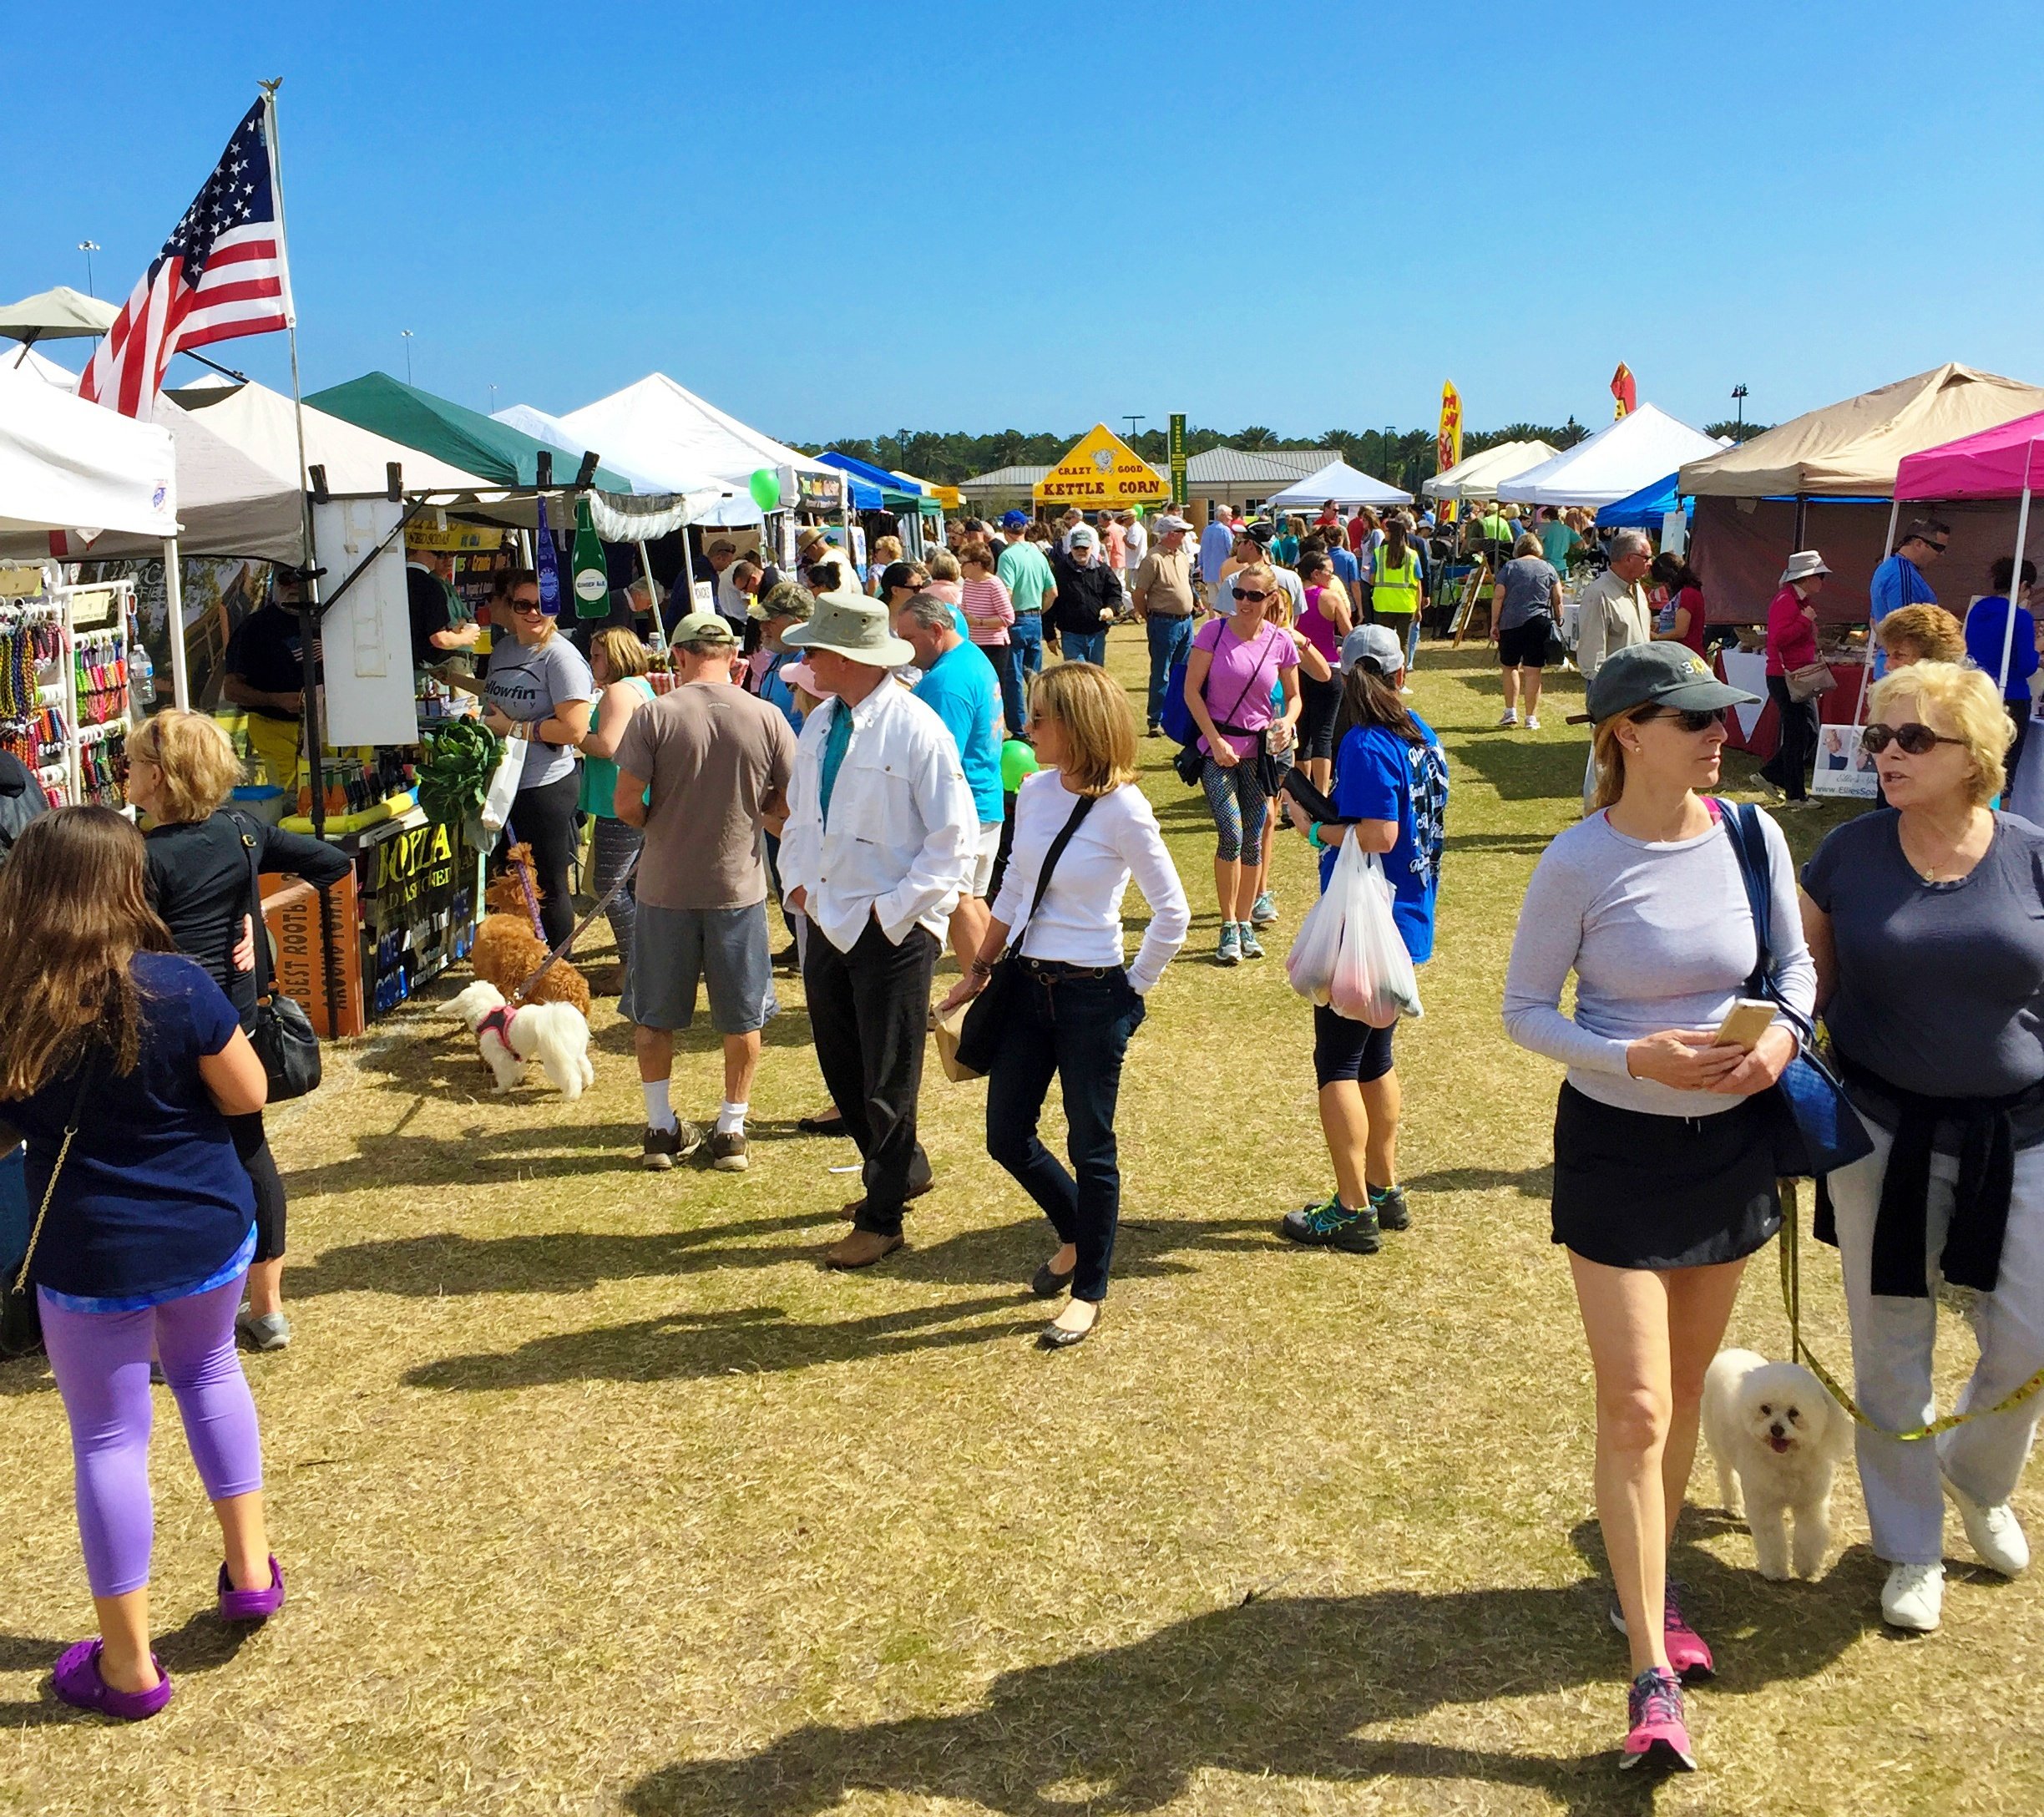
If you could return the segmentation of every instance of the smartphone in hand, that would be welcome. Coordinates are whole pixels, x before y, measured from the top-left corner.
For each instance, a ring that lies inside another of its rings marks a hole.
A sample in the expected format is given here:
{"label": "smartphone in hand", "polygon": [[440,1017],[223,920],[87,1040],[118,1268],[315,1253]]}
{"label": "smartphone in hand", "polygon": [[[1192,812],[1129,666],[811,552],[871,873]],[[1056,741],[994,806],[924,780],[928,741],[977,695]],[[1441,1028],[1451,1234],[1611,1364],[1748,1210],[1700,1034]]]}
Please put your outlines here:
{"label": "smartphone in hand", "polygon": [[1760,1037],[1777,1018],[1778,1006],[1766,1000],[1739,999],[1721,1022],[1716,1032],[1713,1045],[1730,1045],[1750,1052]]}

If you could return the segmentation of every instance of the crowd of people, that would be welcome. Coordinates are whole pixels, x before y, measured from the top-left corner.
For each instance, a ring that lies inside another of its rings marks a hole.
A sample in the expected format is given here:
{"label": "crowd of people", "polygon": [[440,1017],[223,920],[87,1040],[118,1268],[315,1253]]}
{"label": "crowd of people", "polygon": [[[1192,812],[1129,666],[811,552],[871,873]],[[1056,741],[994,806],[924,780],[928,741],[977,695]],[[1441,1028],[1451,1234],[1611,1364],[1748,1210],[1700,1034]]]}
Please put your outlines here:
{"label": "crowd of people", "polygon": [[[861,1178],[824,1264],[870,1268],[901,1248],[909,1205],[936,1183],[918,1118],[928,1030],[961,1015],[986,1076],[985,1149],[1049,1220],[1055,1240],[1028,1284],[1055,1308],[1038,1342],[1061,1352],[1100,1329],[1122,1197],[1116,1114],[1127,1052],[1193,914],[1137,770],[1142,736],[1178,739],[1175,770],[1212,812],[1219,966],[1263,958],[1272,842],[1283,830],[1316,852],[1323,893],[1351,851],[1381,875],[1396,939],[1416,967],[1431,960],[1450,797],[1449,764],[1409,685],[1423,615],[1450,555],[1489,564],[1505,725],[1538,729],[1543,671],[1561,656],[1562,577],[1592,541],[1568,516],[1473,514],[1462,527],[1329,506],[1317,520],[969,519],[919,559],[881,542],[864,577],[819,534],[787,576],[714,544],[715,600],[675,622],[665,691],[631,616],[570,631],[544,612],[534,574],[505,576],[498,647],[473,686],[519,766],[512,823],[530,848],[547,938],[565,939],[583,821],[590,894],[605,897],[645,1103],[641,1165],[750,1168],[746,1122],[780,965],[798,970],[828,1110],[803,1121],[853,1142]],[[1553,1240],[1566,1251],[1596,1384],[1595,1490],[1632,1675],[1624,1759],[1691,1761],[1682,1686],[1715,1669],[1666,1569],[1697,1440],[1701,1398],[1748,1260],[1782,1226],[1783,1081],[1819,1015],[1870,1152],[1829,1176],[1820,1232],[1840,1246],[1863,1430],[1859,1458],[1890,1625],[1923,1631],[1940,1620],[1944,1499],[1986,1564],[2012,1576],[2028,1559],[2011,1501],[2040,1403],[2011,1398],[2044,1366],[2044,833],[1994,805],[2009,786],[2037,653],[2029,564],[2008,564],[1963,625],[1925,596],[1942,527],[1922,524],[1876,588],[1882,676],[1864,732],[1885,805],[1834,830],[1798,875],[1774,821],[1717,797],[1728,711],[1761,704],[1710,672],[1698,577],[1636,530],[1600,539],[1573,648],[1592,731],[1582,819],[1547,848],[1520,909],[1502,1005],[1511,1038],[1566,1068],[1554,1123]],[[74,1437],[79,1525],[100,1632],[57,1663],[59,1698],[131,1720],[163,1708],[171,1688],[149,1644],[148,1382],[167,1379],[222,1534],[221,1616],[264,1620],[285,1598],[264,1530],[256,1415],[236,1345],[281,1347],[285,1195],[263,1133],[267,1077],[250,1042],[262,968],[250,891],[258,869],[335,882],[347,859],[231,810],[238,760],[212,718],[166,710],[132,740],[129,797],[149,830],[104,808],[28,816],[0,871],[0,974],[19,1010],[0,1031],[0,1120],[27,1138],[37,1223],[23,1268]],[[1414,1220],[1399,1177],[1394,1030],[1315,1002],[1311,1056],[1331,1190],[1277,1221],[1289,1243],[1367,1256]],[[1768,621],[1768,686],[1783,722],[1783,793],[1800,794],[1794,679],[1812,662],[1820,554],[1792,556]],[[1981,1354],[1953,1430],[1925,1443],[1939,1283],[1974,1288]],[[721,1048],[721,1101],[706,1128],[675,1108],[673,1050],[703,997]],[[1110,628],[1143,625],[1145,726],[1104,664]],[[1750,1043],[1717,1038],[1743,999],[1778,1012]],[[1054,1080],[1067,1123],[1062,1157],[1040,1132]],[[1132,960],[1123,924],[1131,882],[1151,911]],[[770,901],[793,937],[773,952]],[[959,976],[935,1001],[947,945]]]}

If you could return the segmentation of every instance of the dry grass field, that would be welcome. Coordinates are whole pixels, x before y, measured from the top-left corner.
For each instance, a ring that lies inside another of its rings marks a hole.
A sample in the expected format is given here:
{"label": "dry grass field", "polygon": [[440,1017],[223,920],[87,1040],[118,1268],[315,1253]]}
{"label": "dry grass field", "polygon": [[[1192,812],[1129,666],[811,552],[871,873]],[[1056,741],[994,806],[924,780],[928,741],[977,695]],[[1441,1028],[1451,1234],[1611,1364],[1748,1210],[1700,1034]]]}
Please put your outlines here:
{"label": "dry grass field", "polygon": [[[1913,1641],[1884,1633],[1856,1482],[1841,1480],[1839,1551],[1818,1583],[1767,1584],[1701,1466],[1674,1561],[1722,1673],[1690,1701],[1703,1772],[1654,1787],[1616,1772],[1626,1655],[1609,1628],[1590,1495],[1591,1383],[1563,1262],[1546,1236],[1553,1070],[1505,1042],[1497,1005],[1516,905],[1545,841],[1576,815],[1584,735],[1561,726],[1581,683],[1556,688],[1542,733],[1503,733],[1486,654],[1428,648],[1418,689],[1455,767],[1438,958],[1421,974],[1428,1015],[1399,1035],[1414,1228],[1373,1258],[1296,1252],[1272,1234],[1278,1214],[1325,1192],[1304,1005],[1285,987],[1281,956],[1312,888],[1303,841],[1278,842],[1279,925],[1264,964],[1217,970],[1206,815],[1146,743],[1146,778],[1197,908],[1192,944],[1153,997],[1121,1100],[1125,1224],[1104,1328],[1075,1352],[1040,1354],[1028,1279],[1052,1238],[982,1146],[982,1088],[926,1081],[923,1126],[940,1185],[911,1211],[908,1248],[861,1276],[823,1273],[852,1149],[794,1130],[822,1098],[797,986],[787,986],[756,1091],[751,1172],[641,1173],[630,1033],[599,1003],[594,1092],[568,1106],[535,1086],[499,1099],[461,1030],[422,1004],[333,1056],[328,1088],[272,1124],[292,1196],[291,1350],[251,1359],[290,1606],[260,1633],[230,1634],[211,1611],[216,1539],[165,1394],[159,1398],[155,1609],[177,1698],[159,1719],[124,1728],[65,1711],[47,1691],[53,1655],[89,1627],[59,1402],[39,1361],[0,1365],[0,1812],[629,1814],[639,1817],[1108,1813],[2019,1813],[2044,1809],[2044,1598],[1974,1567],[1955,1527],[1944,1632]],[[1733,1337],[1778,1354],[1786,1340],[1771,1251],[1750,1273]],[[713,1039],[699,1030],[677,1061],[677,1107],[703,1118],[720,1096]],[[1845,1359],[1834,1260],[1819,1249],[1808,1263],[1820,1351]],[[1111,666],[1139,689],[1141,639],[1118,632]],[[1799,853],[1836,817],[1828,807],[1787,818]]]}

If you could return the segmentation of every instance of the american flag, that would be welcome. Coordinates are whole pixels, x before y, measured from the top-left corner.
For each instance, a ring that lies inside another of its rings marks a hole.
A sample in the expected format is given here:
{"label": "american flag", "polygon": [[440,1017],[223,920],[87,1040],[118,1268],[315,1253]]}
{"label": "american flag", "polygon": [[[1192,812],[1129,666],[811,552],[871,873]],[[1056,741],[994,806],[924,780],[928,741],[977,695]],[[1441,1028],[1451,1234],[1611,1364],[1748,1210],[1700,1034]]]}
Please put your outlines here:
{"label": "american flag", "polygon": [[217,165],[132,293],[80,381],[78,395],[136,418],[149,418],[169,362],[175,352],[230,338],[284,329],[294,321],[266,99],[256,104],[237,127]]}

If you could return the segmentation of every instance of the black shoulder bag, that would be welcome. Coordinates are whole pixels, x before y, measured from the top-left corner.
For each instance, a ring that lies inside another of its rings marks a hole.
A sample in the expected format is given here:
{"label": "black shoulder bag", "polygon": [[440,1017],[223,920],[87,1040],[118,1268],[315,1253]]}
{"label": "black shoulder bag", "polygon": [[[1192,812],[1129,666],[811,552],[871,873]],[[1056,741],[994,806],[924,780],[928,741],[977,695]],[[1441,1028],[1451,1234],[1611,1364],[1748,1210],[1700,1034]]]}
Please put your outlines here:
{"label": "black shoulder bag", "polygon": [[0,1359],[24,1356],[43,1347],[38,1307],[29,1277],[35,1251],[70,1148],[79,1127],[91,1074],[89,1056],[81,1069],[78,1091],[19,1266],[0,1281]]}
{"label": "black shoulder bag", "polygon": [[274,991],[268,937],[262,911],[258,855],[261,843],[238,817],[232,817],[244,848],[249,873],[251,924],[255,942],[257,1000],[250,1041],[267,1075],[269,1101],[280,1102],[306,1096],[319,1086],[323,1073],[320,1045],[306,1010],[295,1000]]}
{"label": "black shoulder bag", "polygon": [[1786,1004],[1775,978],[1771,934],[1771,860],[1756,807],[1719,802],[1718,806],[1740,869],[1753,923],[1757,947],[1756,966],[1745,987],[1746,995],[1773,1002],[1799,1040],[1799,1050],[1773,1088],[1787,1123],[1777,1154],[1777,1171],[1784,1176],[1819,1178],[1871,1154],[1874,1144],[1834,1074],[1816,1048],[1812,1022]]}
{"label": "black shoulder bag", "polygon": [[1023,987],[1017,975],[1019,945],[1025,929],[1043,901],[1058,861],[1098,797],[1082,795],[1047,850],[1027,914],[1009,932],[1006,945],[994,965],[985,986],[970,1004],[960,1025],[956,1058],[961,1067],[982,1076],[989,1071],[1000,1045],[1003,1028],[1012,1015],[1015,993]]}

